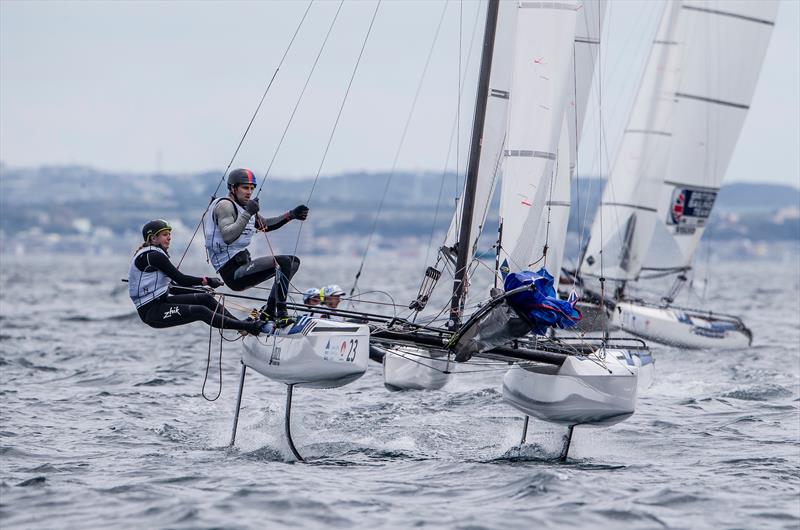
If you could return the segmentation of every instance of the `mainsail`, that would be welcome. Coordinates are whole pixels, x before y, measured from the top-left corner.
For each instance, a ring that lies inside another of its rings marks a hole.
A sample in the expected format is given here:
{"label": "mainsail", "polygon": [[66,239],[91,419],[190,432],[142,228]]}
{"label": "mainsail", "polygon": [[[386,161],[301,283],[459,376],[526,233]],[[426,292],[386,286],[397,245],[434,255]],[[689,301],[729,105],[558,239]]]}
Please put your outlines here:
{"label": "mainsail", "polygon": [[568,101],[560,136],[556,162],[556,171],[545,206],[535,240],[534,249],[543,249],[547,245],[547,251],[541,263],[554,277],[554,289],[558,288],[562,260],[564,254],[571,203],[570,196],[571,183],[575,173],[578,146],[583,125],[599,49],[603,18],[607,2],[603,0],[585,0],[577,13],[576,32],[574,40],[574,64],[570,71],[570,78],[567,88],[572,94],[572,99]]}
{"label": "mainsail", "polygon": [[[502,162],[503,147],[506,134],[507,113],[512,73],[512,66],[517,8],[513,2],[500,2],[497,23],[489,84],[489,95],[482,137],[481,157],[479,162],[478,177],[475,193],[475,209],[471,225],[470,255],[474,255],[483,228]],[[444,244],[445,248],[452,248],[458,240],[459,223],[463,213],[463,200],[455,210]]]}
{"label": "mainsail", "polygon": [[686,1],[681,4],[680,16],[687,29],[684,58],[680,85],[675,94],[672,124],[672,145],[662,185],[657,194],[657,222],[644,268],[659,271],[681,270],[689,268],[707,222],[742,128],[754,92],[776,17],[779,2],[773,0],[741,1]]}
{"label": "mainsail", "polygon": [[672,136],[672,118],[674,95],[678,86],[682,48],[682,27],[678,20],[682,4],[675,2],[666,4],[650,53],[613,168],[606,185],[580,269],[584,276],[604,277],[622,282],[638,278],[643,260],[651,239],[656,213],[658,192],[662,184]]}

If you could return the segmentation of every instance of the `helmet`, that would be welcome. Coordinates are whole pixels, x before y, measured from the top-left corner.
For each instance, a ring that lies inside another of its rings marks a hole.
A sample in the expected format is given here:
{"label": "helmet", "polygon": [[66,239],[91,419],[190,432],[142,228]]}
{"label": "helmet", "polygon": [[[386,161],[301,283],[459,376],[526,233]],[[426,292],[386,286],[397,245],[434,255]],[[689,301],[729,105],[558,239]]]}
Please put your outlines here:
{"label": "helmet", "polygon": [[256,178],[253,172],[248,169],[240,168],[232,171],[228,174],[227,184],[229,188],[241,184],[252,184],[253,186],[257,186]]}
{"label": "helmet", "polygon": [[149,241],[150,237],[155,236],[162,232],[167,230],[171,231],[172,227],[164,220],[160,219],[156,219],[149,222],[144,225],[142,229],[142,235],[145,242]]}
{"label": "helmet", "polygon": [[342,288],[336,284],[332,284],[324,287],[323,292],[325,297],[337,296],[341,296],[346,294]]}
{"label": "helmet", "polygon": [[316,288],[311,288],[306,290],[303,294],[303,303],[308,303],[309,300],[316,297],[320,299],[320,289]]}

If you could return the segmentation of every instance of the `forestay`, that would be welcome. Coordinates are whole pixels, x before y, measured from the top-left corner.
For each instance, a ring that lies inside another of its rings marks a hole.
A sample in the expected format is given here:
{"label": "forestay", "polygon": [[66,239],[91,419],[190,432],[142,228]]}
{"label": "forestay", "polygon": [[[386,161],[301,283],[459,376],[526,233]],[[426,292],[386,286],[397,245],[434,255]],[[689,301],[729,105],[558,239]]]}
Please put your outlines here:
{"label": "forestay", "polygon": [[680,11],[681,23],[686,25],[685,51],[680,85],[675,94],[672,144],[664,181],[658,193],[657,222],[644,268],[654,270],[676,270],[688,268],[704,230],[742,128],[756,85],[777,14],[778,2],[773,0],[725,1],[687,1],[682,2]]}
{"label": "forestay", "polygon": [[664,179],[664,172],[670,149],[674,95],[678,86],[682,51],[682,29],[679,19],[681,4],[677,2],[666,4],[615,161],[601,200],[581,267],[584,276],[600,276],[619,281],[635,280],[639,275],[644,257],[650,243],[654,227],[658,193]]}
{"label": "forestay", "polygon": [[506,147],[500,210],[502,226],[502,261],[504,270],[524,270],[541,257],[541,248],[535,248],[535,235],[539,227],[544,204],[547,199],[568,95],[572,91],[567,89],[572,65],[572,46],[575,34],[577,10],[581,4],[576,1],[523,2],[518,3],[514,72]]}

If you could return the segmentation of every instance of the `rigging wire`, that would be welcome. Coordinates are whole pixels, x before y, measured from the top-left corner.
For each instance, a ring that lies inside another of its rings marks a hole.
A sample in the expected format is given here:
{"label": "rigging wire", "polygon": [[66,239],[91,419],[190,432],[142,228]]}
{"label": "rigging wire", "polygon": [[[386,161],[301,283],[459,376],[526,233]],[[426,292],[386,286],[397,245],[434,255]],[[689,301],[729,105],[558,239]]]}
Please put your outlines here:
{"label": "rigging wire", "polygon": [[[356,62],[351,75],[343,98],[341,103],[333,126],[324,150],[322,158],[319,165],[306,203],[310,204],[314,192],[329,151],[331,144],[336,132],[340,119],[346,103],[366,46],[373,28],[376,17],[382,1],[378,0],[365,36]],[[301,222],[300,227],[298,230],[293,255],[296,255],[302,229],[305,224]]]}
{"label": "rigging wire", "polygon": [[[261,107],[275,80],[277,75],[293,44],[297,35],[305,20],[314,0],[310,0],[278,64],[251,118],[225,170],[212,195],[209,205],[214,199],[219,190],[243,143],[250,130],[253,123],[259,112]],[[207,208],[205,209],[195,230],[180,259],[176,268],[179,269],[194,239],[203,223]]]}
{"label": "rigging wire", "polygon": [[339,5],[329,27],[311,68],[288,120],[273,154],[272,158],[256,193],[256,198],[258,198],[261,191],[263,189],[288,131],[306,91],[321,56],[325,48],[343,6],[344,0],[340,0]]}
{"label": "rigging wire", "polygon": [[353,284],[350,290],[351,296],[355,291],[361,274],[376,230],[378,221],[389,189],[394,176],[399,158],[418,100],[422,87],[442,25],[450,0],[446,0],[435,31],[434,37],[428,52],[421,75],[418,82],[410,110],[404,126],[398,146],[395,152],[394,158],[389,176],[384,187],[380,201],[373,222],[361,262],[355,276]]}

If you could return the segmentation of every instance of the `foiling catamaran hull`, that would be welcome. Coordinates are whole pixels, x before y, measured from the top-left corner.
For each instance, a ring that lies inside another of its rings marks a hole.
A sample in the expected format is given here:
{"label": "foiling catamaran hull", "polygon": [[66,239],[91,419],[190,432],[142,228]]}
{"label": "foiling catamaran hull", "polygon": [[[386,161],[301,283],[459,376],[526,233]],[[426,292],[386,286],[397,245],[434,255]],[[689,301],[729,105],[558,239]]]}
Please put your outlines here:
{"label": "foiling catamaran hull", "polygon": [[548,422],[566,425],[586,425],[609,426],[624,420],[634,414],[637,396],[638,370],[622,350],[606,350],[602,361],[594,356],[569,356],[560,367],[536,363],[514,365],[504,376],[502,388],[503,397],[511,405],[525,414]]}
{"label": "foiling catamaran hull", "polygon": [[400,346],[392,348],[372,345],[371,350],[373,359],[377,355],[382,358],[384,386],[391,391],[416,390],[438,390],[445,386],[450,380],[452,375],[451,370],[453,363],[444,353],[437,355],[429,350],[407,346]]}
{"label": "foiling catamaran hull", "polygon": [[361,377],[366,371],[369,358],[369,326],[362,324],[303,317],[292,327],[264,337],[245,336],[243,340],[242,361],[244,365],[273,380],[289,385],[311,388],[333,388],[345,385]]}
{"label": "foiling catamaran hull", "polygon": [[660,343],[691,349],[722,348],[732,349],[749,347],[752,343],[752,333],[739,318],[733,316],[717,314],[711,312],[673,307],[661,307],[634,302],[618,302],[612,314],[612,320],[620,329],[637,336]]}

